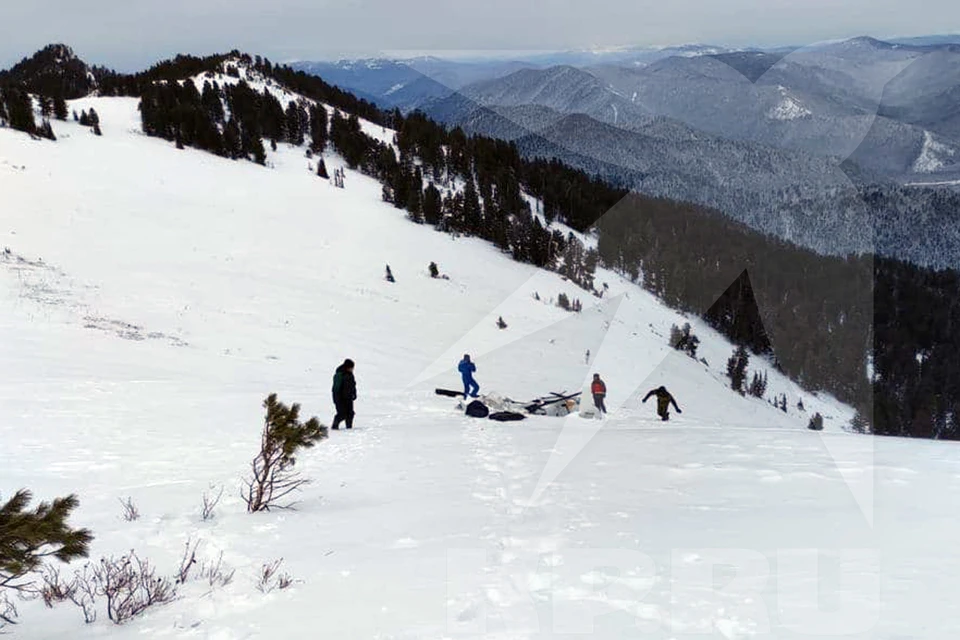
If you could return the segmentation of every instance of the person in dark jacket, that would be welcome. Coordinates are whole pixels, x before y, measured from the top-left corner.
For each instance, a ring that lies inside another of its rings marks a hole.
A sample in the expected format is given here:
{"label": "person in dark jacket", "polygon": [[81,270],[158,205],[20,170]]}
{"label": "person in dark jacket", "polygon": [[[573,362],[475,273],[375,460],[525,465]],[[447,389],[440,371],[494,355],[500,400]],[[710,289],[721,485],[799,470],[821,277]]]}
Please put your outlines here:
{"label": "person in dark jacket", "polygon": [[672,403],[678,414],[683,413],[672,396],[663,385],[652,390],[643,398],[643,404],[652,396],[656,395],[657,401],[657,412],[663,422],[669,420],[669,405]]}
{"label": "person in dark jacket", "polygon": [[458,366],[458,370],[461,375],[464,388],[464,400],[469,396],[475,398],[479,396],[479,385],[474,379],[473,375],[476,370],[476,366],[471,360],[469,355],[465,354]]}
{"label": "person in dark jacket", "polygon": [[593,396],[594,404],[601,414],[606,414],[607,412],[604,401],[606,393],[606,387],[599,375],[595,373],[591,385],[591,392]]}
{"label": "person in dark jacket", "polygon": [[353,427],[354,411],[354,402],[357,397],[356,383],[354,375],[354,363],[351,359],[347,359],[337,368],[333,378],[332,395],[336,410],[336,415],[331,429],[338,430],[341,422],[345,422],[347,430]]}

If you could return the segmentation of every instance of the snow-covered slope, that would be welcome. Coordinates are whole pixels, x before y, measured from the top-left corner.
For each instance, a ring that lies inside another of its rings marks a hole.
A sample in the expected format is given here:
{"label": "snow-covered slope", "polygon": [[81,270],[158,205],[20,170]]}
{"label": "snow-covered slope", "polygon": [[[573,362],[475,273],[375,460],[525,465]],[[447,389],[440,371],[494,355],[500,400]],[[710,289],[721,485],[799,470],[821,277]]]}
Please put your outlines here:
{"label": "snow-covered slope", "polygon": [[[612,272],[597,274],[610,290],[600,302],[558,277],[509,260],[487,243],[433,232],[381,201],[380,184],[348,170],[343,190],[315,177],[302,150],[282,145],[264,167],[188,150],[140,134],[135,100],[88,98],[71,108],[97,108],[104,137],[72,123],[55,123],[56,144],[0,129],[0,248],[10,249],[0,257],[0,493],[30,486],[40,498],[76,492],[82,500],[74,521],[95,531],[95,556],[135,550],[173,573],[186,539],[201,540],[207,558],[222,552],[237,578],[224,590],[188,583],[182,599],[117,629],[103,619],[90,627],[67,605],[48,613],[39,602],[21,604],[23,637],[386,638],[554,638],[570,632],[620,638],[624,629],[641,623],[651,638],[713,632],[732,637],[799,632],[824,618],[805,586],[819,574],[803,548],[866,548],[860,555],[840,553],[844,580],[832,631],[875,638],[914,632],[935,613],[957,590],[955,561],[933,555],[957,534],[939,497],[953,485],[952,449],[933,443],[882,442],[841,432],[851,412],[834,401],[805,394],[771,370],[768,394],[788,394],[789,414],[729,391],[722,373],[731,345],[695,322],[708,366],[674,352],[666,344],[670,326],[685,320]],[[257,446],[264,398],[270,391],[329,422],[331,370],[345,357],[356,359],[359,390],[357,430],[336,433],[297,463],[312,479],[298,511],[248,516],[236,494]],[[431,389],[457,386],[456,362],[465,351],[475,356],[481,389],[524,400],[550,391],[581,389],[595,370],[608,382],[611,416],[604,422],[543,417],[510,424],[471,420]],[[263,596],[253,586],[260,564],[278,558],[297,581],[291,589]],[[684,412],[663,425],[639,396],[662,383],[674,393]],[[718,558],[760,576],[713,591],[711,560]],[[215,521],[199,520],[200,497],[212,484],[227,487]],[[550,303],[562,292],[584,301],[584,312],[570,315]],[[118,500],[131,496],[144,516],[134,523],[121,520]],[[914,529],[900,519],[906,503],[914,519],[937,519],[943,526]],[[828,429],[822,436],[804,429],[813,410],[824,414]],[[879,620],[871,617],[878,592],[885,598]],[[431,259],[450,280],[428,277]],[[397,283],[383,281],[384,264],[390,264]]]}

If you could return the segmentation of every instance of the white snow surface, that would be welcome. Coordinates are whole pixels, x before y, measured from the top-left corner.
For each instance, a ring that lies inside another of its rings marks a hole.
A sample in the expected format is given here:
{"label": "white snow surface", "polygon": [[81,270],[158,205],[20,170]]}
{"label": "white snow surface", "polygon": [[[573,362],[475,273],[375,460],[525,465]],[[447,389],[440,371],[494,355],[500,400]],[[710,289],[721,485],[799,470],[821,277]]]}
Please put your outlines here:
{"label": "white snow surface", "polygon": [[[75,492],[82,502],[72,521],[95,531],[92,558],[135,550],[172,575],[187,539],[200,540],[202,558],[222,554],[237,577],[224,589],[188,581],[178,599],[118,628],[101,617],[90,626],[70,604],[48,611],[37,601],[22,603],[14,637],[56,639],[113,638],[338,638],[420,639],[663,638],[955,638],[960,631],[957,538],[957,449],[951,444],[868,438],[843,432],[852,411],[830,398],[806,394],[754,357],[752,370],[769,370],[769,396],[787,393],[789,413],[729,391],[723,371],[732,346],[695,321],[706,366],[667,348],[669,327],[685,319],[610,271],[597,274],[610,288],[601,302],[558,277],[509,260],[487,243],[445,235],[407,221],[402,212],[380,201],[380,184],[348,170],[343,190],[313,176],[302,150],[281,145],[266,167],[223,159],[141,135],[135,99],[89,98],[70,107],[98,109],[103,138],[73,123],[55,123],[56,144],[0,129],[0,262],[0,494],[29,486],[40,500]],[[347,356],[357,361],[358,424],[299,456],[298,469],[315,481],[301,493],[298,510],[246,515],[238,490],[259,442],[263,399],[271,392],[329,423],[332,369]],[[470,419],[432,388],[459,386],[455,365],[464,351],[474,355],[482,390],[525,400],[548,392],[581,389],[596,370],[608,383],[610,416],[603,421],[537,417],[516,424]],[[291,588],[263,595],[253,587],[260,565],[278,558],[296,581]],[[673,392],[684,412],[663,424],[639,396],[662,383]],[[201,494],[212,486],[226,489],[215,520],[200,521]],[[569,315],[550,303],[561,291],[584,301],[584,312]],[[130,496],[143,517],[126,523],[118,501]],[[804,428],[813,410],[824,414],[827,430],[817,434]],[[450,280],[431,280],[426,265],[433,259]],[[390,264],[398,282],[383,281],[384,264]],[[502,332],[493,323],[501,314],[510,326]]]}

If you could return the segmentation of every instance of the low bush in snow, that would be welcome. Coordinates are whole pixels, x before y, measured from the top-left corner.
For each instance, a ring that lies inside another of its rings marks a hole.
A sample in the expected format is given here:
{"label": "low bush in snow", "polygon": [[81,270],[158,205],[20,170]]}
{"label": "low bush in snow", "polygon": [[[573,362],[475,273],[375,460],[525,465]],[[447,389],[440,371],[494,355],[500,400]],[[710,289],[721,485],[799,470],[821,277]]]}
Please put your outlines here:
{"label": "low bush in snow", "polygon": [[293,579],[288,573],[279,571],[284,559],[281,558],[269,563],[264,563],[258,576],[257,589],[263,593],[269,593],[277,589],[282,590],[289,588],[293,583]]}
{"label": "low bush in snow", "polygon": [[223,495],[224,490],[222,486],[221,486],[216,494],[205,492],[202,497],[201,517],[203,521],[207,521],[212,520],[215,516],[215,510]]}
{"label": "low bush in snow", "polygon": [[293,404],[290,408],[278,401],[276,394],[271,394],[265,401],[266,415],[262,432],[260,450],[251,463],[251,476],[246,480],[243,495],[249,513],[253,513],[278,508],[289,508],[294,505],[286,500],[309,481],[301,476],[294,468],[296,460],[295,456],[300,450],[312,447],[328,436],[327,428],[314,417],[302,424],[299,419],[300,404]]}

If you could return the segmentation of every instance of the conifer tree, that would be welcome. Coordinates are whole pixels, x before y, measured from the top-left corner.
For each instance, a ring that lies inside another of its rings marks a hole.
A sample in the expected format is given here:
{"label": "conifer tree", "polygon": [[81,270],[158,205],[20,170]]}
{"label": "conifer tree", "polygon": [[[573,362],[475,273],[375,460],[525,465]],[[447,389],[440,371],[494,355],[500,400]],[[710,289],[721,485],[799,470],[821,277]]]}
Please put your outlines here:
{"label": "conifer tree", "polygon": [[249,513],[268,511],[273,508],[290,508],[294,504],[286,501],[295,492],[309,482],[294,469],[297,454],[305,449],[310,448],[328,436],[327,428],[314,417],[302,424],[299,419],[300,404],[294,404],[289,407],[278,401],[276,394],[271,394],[263,403],[266,413],[261,439],[260,451],[251,464],[252,475],[246,481],[244,496]]}
{"label": "conifer tree", "polygon": [[747,351],[743,346],[738,346],[727,363],[727,374],[731,381],[731,388],[742,395],[747,391],[744,386],[746,378],[746,372],[749,362],[749,355]]}
{"label": "conifer tree", "polygon": [[45,119],[42,124],[39,131],[40,135],[50,140],[56,140],[56,137],[53,131],[49,120]]}
{"label": "conifer tree", "polygon": [[38,100],[40,108],[41,117],[45,119],[49,119],[53,114],[53,101],[50,97],[42,95],[38,95]]}
{"label": "conifer tree", "polygon": [[61,92],[54,96],[53,109],[56,119],[63,121],[67,120],[68,116],[68,106]]}
{"label": "conifer tree", "polygon": [[475,235],[480,232],[482,225],[482,212],[477,190],[472,176],[468,176],[463,193],[463,205],[462,218],[463,229],[467,234]]}
{"label": "conifer tree", "polygon": [[320,153],[324,151],[327,143],[328,135],[328,120],[326,108],[322,106],[312,106],[310,113],[311,148],[316,153]]}
{"label": "conifer tree", "polygon": [[755,372],[752,378],[749,389],[749,394],[757,398],[763,398],[766,392],[767,384],[767,377],[766,373],[761,374],[757,372]]}
{"label": "conifer tree", "polygon": [[423,193],[422,205],[423,217],[425,223],[435,226],[439,224],[441,219],[442,204],[439,190],[431,183],[426,188]]}
{"label": "conifer tree", "polygon": [[56,499],[51,503],[41,503],[33,508],[28,507],[33,495],[27,490],[20,490],[5,503],[0,503],[0,592],[6,589],[21,591],[30,587],[29,574],[37,570],[46,559],[51,558],[63,562],[86,556],[93,537],[89,529],[72,529],[66,521],[78,505],[78,499],[73,495]]}

